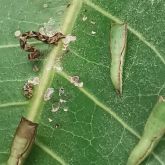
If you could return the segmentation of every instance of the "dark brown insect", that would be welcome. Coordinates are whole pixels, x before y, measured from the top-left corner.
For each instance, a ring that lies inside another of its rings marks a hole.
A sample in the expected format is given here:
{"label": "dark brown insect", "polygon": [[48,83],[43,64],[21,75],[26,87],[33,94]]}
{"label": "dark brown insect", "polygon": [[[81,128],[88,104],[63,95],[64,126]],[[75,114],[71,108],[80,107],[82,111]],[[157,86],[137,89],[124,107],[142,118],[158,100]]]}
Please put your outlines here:
{"label": "dark brown insect", "polygon": [[29,82],[25,83],[24,87],[23,88],[24,96],[29,99],[32,98],[33,94],[33,89],[34,85],[31,83],[27,83]]}
{"label": "dark brown insect", "polygon": [[30,52],[30,54],[28,54],[28,58],[29,60],[33,60],[38,59],[39,55],[40,57],[40,52],[33,46],[28,44],[27,41],[29,39],[33,38],[43,42],[47,44],[52,44],[57,45],[60,39],[65,38],[65,35],[61,34],[63,33],[58,32],[54,34],[54,35],[50,37],[42,34],[38,32],[32,31],[27,32],[23,33],[20,37],[20,47],[24,50],[28,52]]}
{"label": "dark brown insect", "polygon": [[69,4],[71,3],[67,4],[67,8],[69,8],[71,4]]}

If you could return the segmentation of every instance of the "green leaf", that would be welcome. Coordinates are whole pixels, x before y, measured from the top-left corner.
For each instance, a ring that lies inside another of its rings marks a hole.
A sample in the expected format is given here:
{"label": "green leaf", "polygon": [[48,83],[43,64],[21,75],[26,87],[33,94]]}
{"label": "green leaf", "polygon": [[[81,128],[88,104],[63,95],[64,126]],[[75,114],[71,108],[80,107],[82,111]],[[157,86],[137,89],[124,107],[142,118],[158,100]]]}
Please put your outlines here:
{"label": "green leaf", "polygon": [[[126,163],[129,155],[139,139],[146,121],[159,96],[165,96],[165,66],[164,30],[165,4],[163,1],[140,1],[134,0],[130,1],[88,0],[81,1],[73,0],[68,8],[66,12],[65,11],[69,2],[57,0],[51,1],[25,1],[24,4],[21,0],[13,1],[1,1],[0,19],[1,28],[0,51],[1,58],[0,63],[1,72],[0,89],[0,110],[1,114],[0,121],[0,163],[4,163],[7,161],[13,136],[18,123],[22,115],[27,115],[30,119],[39,121],[39,127],[36,142],[25,164],[38,165],[71,164],[76,165],[91,164],[117,165]],[[25,99],[22,94],[22,88],[25,82],[30,78],[39,74],[32,71],[32,63],[27,60],[27,53],[20,49],[18,40],[14,35],[15,31],[20,30],[23,32],[31,30],[38,30],[43,23],[48,21],[52,17],[65,33],[71,33],[77,36],[77,40],[69,45],[69,53],[63,55],[62,59],[64,71],[60,73],[53,71],[45,72],[46,68],[56,56],[61,55],[62,51],[60,45],[51,51],[52,47],[42,44],[35,45],[45,52],[47,58],[39,63],[41,68],[40,76],[42,81],[40,86],[42,90],[36,90],[34,97],[30,102]],[[113,21],[119,23],[128,22],[128,42],[123,73],[123,93],[121,97],[117,97],[110,78],[110,61],[109,40],[110,26]],[[165,165],[165,142],[163,138],[152,154],[143,164],[146,165]],[[55,101],[59,100],[58,91],[59,87],[64,87],[67,102],[65,106],[69,109],[66,113],[61,106],[59,111],[52,113],[51,108]],[[42,98],[43,93],[48,86],[54,87],[56,92],[51,100],[45,103]],[[84,84],[84,88],[77,88],[68,81],[69,76],[73,76],[77,75]],[[82,20],[84,16],[88,17],[86,21]],[[49,118],[54,121],[49,122]],[[44,4],[48,5],[45,9]]]}

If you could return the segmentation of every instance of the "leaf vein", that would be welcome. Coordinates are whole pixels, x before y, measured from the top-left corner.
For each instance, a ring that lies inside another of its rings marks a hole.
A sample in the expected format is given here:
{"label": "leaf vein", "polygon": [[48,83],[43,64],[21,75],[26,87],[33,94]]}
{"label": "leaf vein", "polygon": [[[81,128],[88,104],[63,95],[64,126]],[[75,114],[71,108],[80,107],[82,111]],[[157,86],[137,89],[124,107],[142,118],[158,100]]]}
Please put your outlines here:
{"label": "leaf vein", "polygon": [[20,80],[22,79],[14,79],[16,80],[12,79],[14,80],[0,80],[0,83],[13,82],[22,82],[27,80],[24,79]]}
{"label": "leaf vein", "polygon": [[38,25],[43,25],[40,23],[34,22],[23,20],[19,20],[14,18],[8,17],[7,20],[8,20],[20,23],[24,23]]}
{"label": "leaf vein", "polygon": [[103,64],[92,61],[79,55],[78,53],[71,49],[69,49],[72,54],[85,61],[89,63],[90,63],[100,66],[107,68],[108,68],[110,67]]}
{"label": "leaf vein", "polygon": [[[6,45],[0,45],[0,49],[9,48],[21,47],[20,46],[20,44],[8,44]],[[29,42],[29,44],[37,44],[42,43],[38,41],[34,41],[36,42]],[[2,53],[2,55],[3,55],[3,54]]]}
{"label": "leaf vein", "polygon": [[54,152],[51,150],[45,145],[38,140],[36,139],[35,143],[39,148],[50,156],[54,159],[56,160],[63,165],[67,165],[69,163],[67,163],[59,156]]}
{"label": "leaf vein", "polygon": [[10,102],[2,104],[0,104],[0,108],[4,108],[12,106],[23,106],[28,104],[30,102],[26,101],[22,102],[24,101],[20,102]]}

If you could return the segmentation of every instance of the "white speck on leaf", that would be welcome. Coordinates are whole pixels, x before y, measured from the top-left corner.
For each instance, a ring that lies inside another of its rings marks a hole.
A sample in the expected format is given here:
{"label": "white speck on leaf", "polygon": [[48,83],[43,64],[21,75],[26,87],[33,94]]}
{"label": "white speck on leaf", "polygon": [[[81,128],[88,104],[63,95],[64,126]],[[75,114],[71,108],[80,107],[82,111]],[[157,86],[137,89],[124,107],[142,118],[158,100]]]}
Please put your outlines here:
{"label": "white speck on leaf", "polygon": [[55,71],[59,72],[63,71],[63,67],[61,66],[56,64],[53,68],[55,69]]}
{"label": "white speck on leaf", "polygon": [[53,69],[58,72],[61,72],[63,69],[60,59],[56,59],[55,64],[52,66],[53,65],[47,66],[46,70],[48,71],[52,69]]}
{"label": "white speck on leaf", "polygon": [[83,86],[83,82],[81,82],[77,84],[77,88],[78,87],[82,88]]}
{"label": "white speck on leaf", "polygon": [[54,88],[47,88],[46,92],[44,94],[44,101],[46,101],[50,100],[54,92]]}
{"label": "white speck on leaf", "polygon": [[54,121],[50,118],[48,118],[48,121],[50,122]]}
{"label": "white speck on leaf", "polygon": [[64,46],[63,50],[67,50],[66,49],[68,46],[70,42],[72,42],[76,41],[76,36],[68,35],[61,41],[63,42],[63,46]]}
{"label": "white speck on leaf", "polygon": [[48,71],[50,71],[52,68],[52,66],[47,66],[46,69]]}
{"label": "white speck on leaf", "polygon": [[87,16],[84,15],[82,19],[84,21],[88,20],[87,19]]}
{"label": "white speck on leaf", "polygon": [[65,92],[63,87],[62,86],[59,90],[59,96],[63,95],[64,93]]}
{"label": "white speck on leaf", "polygon": [[62,109],[65,111],[63,112],[67,112],[68,110],[68,108],[66,107]]}
{"label": "white speck on leaf", "polygon": [[151,4],[153,5],[154,4],[154,0],[150,0]]}
{"label": "white speck on leaf", "polygon": [[94,25],[96,24],[96,22],[92,21],[89,22]]}
{"label": "white speck on leaf", "polygon": [[59,30],[59,27],[57,27],[57,24],[53,18],[49,18],[48,22],[46,24],[45,22],[43,26],[39,28],[39,32],[44,35],[46,35],[50,37],[52,37],[58,30],[59,32],[58,28]]}
{"label": "white speck on leaf", "polygon": [[21,32],[22,31],[19,30],[15,31],[14,35],[17,37],[20,37],[21,33]]}
{"label": "white speck on leaf", "polygon": [[33,78],[28,80],[28,83],[35,85],[34,86],[39,84],[40,82],[40,81],[39,77],[35,77]]}
{"label": "white speck on leaf", "polygon": [[51,113],[52,112],[57,112],[58,111],[60,107],[60,103],[59,102],[52,105]]}
{"label": "white speck on leaf", "polygon": [[94,31],[92,31],[91,34],[94,35],[97,33]]}
{"label": "white speck on leaf", "polygon": [[70,76],[69,80],[70,80],[71,83],[78,87],[82,88],[83,86],[83,82],[80,82],[79,76]]}
{"label": "white speck on leaf", "polygon": [[58,101],[61,103],[66,103],[68,101],[61,99]]}
{"label": "white speck on leaf", "polygon": [[68,35],[62,40],[62,41],[64,45],[68,45],[71,41],[72,42],[76,40],[76,36]]}
{"label": "white speck on leaf", "polygon": [[38,66],[36,64],[35,66],[34,64],[33,69],[34,72],[38,72],[39,70]]}
{"label": "white speck on leaf", "polygon": [[70,76],[70,82],[72,83],[79,82],[79,76]]}
{"label": "white speck on leaf", "polygon": [[43,7],[46,8],[48,7],[48,4],[43,4]]}
{"label": "white speck on leaf", "polygon": [[43,35],[45,35],[44,27],[40,27],[39,30],[39,32]]}
{"label": "white speck on leaf", "polygon": [[58,60],[57,58],[53,67],[53,69],[57,72],[61,72],[63,69],[60,59],[59,57]]}

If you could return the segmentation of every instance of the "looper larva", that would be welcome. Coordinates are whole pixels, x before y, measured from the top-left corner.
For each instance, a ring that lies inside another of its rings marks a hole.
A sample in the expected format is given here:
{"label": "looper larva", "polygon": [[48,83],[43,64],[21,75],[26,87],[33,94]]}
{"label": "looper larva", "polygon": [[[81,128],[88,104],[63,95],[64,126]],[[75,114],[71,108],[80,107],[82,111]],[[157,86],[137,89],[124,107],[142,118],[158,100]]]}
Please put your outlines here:
{"label": "looper larva", "polygon": [[146,123],[143,134],[139,142],[135,147],[131,153],[128,159],[127,165],[138,165],[151,153],[158,143],[162,137],[165,133],[165,101],[161,96],[158,102],[153,109]]}
{"label": "looper larva", "polygon": [[111,79],[114,86],[117,92],[117,93],[122,94],[122,75],[123,71],[124,59],[126,49],[127,39],[127,24],[123,23],[125,24],[112,24],[110,35],[110,42],[111,60],[111,71],[110,69],[111,75]]}

